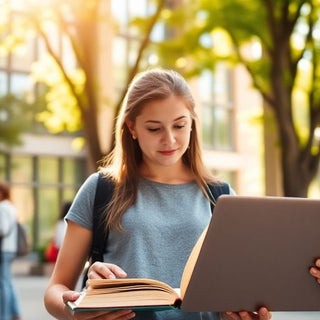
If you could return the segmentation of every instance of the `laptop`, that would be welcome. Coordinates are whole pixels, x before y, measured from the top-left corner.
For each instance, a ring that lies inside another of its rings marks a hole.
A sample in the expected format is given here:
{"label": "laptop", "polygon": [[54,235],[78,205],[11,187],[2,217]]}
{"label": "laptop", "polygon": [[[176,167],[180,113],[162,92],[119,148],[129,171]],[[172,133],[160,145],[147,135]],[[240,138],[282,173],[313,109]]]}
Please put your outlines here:
{"label": "laptop", "polygon": [[320,311],[320,286],[310,274],[309,269],[320,254],[320,200],[301,198],[273,197],[254,197],[222,195],[218,200],[181,306],[183,311],[238,311],[242,310],[255,311],[265,305],[270,311]]}

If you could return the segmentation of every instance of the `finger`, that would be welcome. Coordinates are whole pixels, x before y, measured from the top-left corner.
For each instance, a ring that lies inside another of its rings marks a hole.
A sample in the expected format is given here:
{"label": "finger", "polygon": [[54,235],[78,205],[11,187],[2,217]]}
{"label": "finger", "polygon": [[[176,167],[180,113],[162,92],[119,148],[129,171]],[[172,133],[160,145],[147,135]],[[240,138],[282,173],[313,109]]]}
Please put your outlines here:
{"label": "finger", "polygon": [[63,302],[66,303],[69,301],[74,301],[78,299],[80,295],[80,293],[75,291],[67,291],[62,294]]}
{"label": "finger", "polygon": [[110,264],[108,263],[106,264],[111,271],[118,277],[124,278],[128,275],[127,274],[123,269],[118,266],[114,264]]}
{"label": "finger", "polygon": [[243,320],[248,320],[257,319],[257,317],[254,313],[250,313],[246,311],[241,311],[240,313],[239,311],[240,319]]}
{"label": "finger", "polygon": [[90,267],[88,273],[88,279],[95,279],[99,278],[114,279],[118,276],[119,277],[126,277],[127,275],[121,268],[113,264],[102,263],[100,262],[96,262],[91,266]]}
{"label": "finger", "polygon": [[271,319],[272,315],[272,313],[268,311],[268,309],[264,307],[261,307],[259,310],[258,315],[259,313],[259,320],[267,320]]}
{"label": "finger", "polygon": [[224,314],[226,315],[226,320],[240,320],[240,318],[238,314],[234,312],[228,311]]}
{"label": "finger", "polygon": [[113,279],[117,277],[113,274],[113,273],[107,266],[105,263],[97,262],[96,262],[89,268],[88,273],[88,279],[93,279],[102,278]]}
{"label": "finger", "polygon": [[315,277],[319,279],[320,279],[320,271],[319,269],[315,267],[311,267],[310,270],[310,274]]}

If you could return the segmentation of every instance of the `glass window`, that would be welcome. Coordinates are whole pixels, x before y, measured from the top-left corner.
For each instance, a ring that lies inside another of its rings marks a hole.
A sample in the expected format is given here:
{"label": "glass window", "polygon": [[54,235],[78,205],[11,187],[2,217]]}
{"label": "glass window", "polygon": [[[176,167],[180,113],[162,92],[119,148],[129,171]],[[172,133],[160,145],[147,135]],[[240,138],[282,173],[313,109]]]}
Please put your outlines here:
{"label": "glass window", "polygon": [[165,25],[162,23],[157,23],[153,28],[153,29],[150,36],[151,41],[156,42],[160,42],[164,40],[165,36]]}
{"label": "glass window", "polygon": [[203,105],[202,108],[202,139],[205,146],[212,146],[213,144],[212,121],[213,117],[212,111],[213,111],[212,107],[207,105]]}
{"label": "glass window", "polygon": [[204,71],[199,78],[199,95],[201,100],[202,110],[201,108],[202,126],[202,136],[205,148],[214,148],[220,150],[231,150],[234,144],[233,139],[233,110],[231,101],[232,99],[230,82],[230,72],[226,66],[218,65],[214,74],[209,71]]}
{"label": "glass window", "polygon": [[212,96],[213,88],[212,90],[213,84],[213,76],[211,72],[206,70],[204,71],[203,71],[198,81],[198,88],[202,102],[209,102],[212,100]]}
{"label": "glass window", "polygon": [[12,156],[11,165],[10,171],[11,171],[10,177],[12,182],[17,183],[31,183],[33,180],[33,164],[32,157],[28,156]]}
{"label": "glass window", "polygon": [[148,11],[148,1],[146,0],[128,0],[128,6],[131,18],[132,17],[139,16],[143,17],[147,15]]}
{"label": "glass window", "polygon": [[38,179],[40,183],[58,183],[59,181],[59,160],[56,158],[45,157],[41,157],[39,160],[38,165]]}
{"label": "glass window", "polygon": [[112,0],[111,2],[111,6],[112,14],[116,21],[120,26],[120,30],[118,31],[122,32],[125,31],[127,26],[128,20],[128,13],[127,0]]}
{"label": "glass window", "polygon": [[128,63],[130,66],[134,65],[135,61],[136,61],[139,48],[140,44],[140,41],[133,40],[129,42],[128,55]]}
{"label": "glass window", "polygon": [[22,46],[22,45],[12,54],[11,55],[11,68],[12,70],[28,72],[30,71],[30,66],[35,59],[35,44],[34,40],[30,39]]}
{"label": "glass window", "polygon": [[6,158],[5,154],[0,153],[0,180],[5,180],[6,176],[6,171],[7,167],[6,162]]}
{"label": "glass window", "polygon": [[[128,56],[127,54],[128,50],[128,46],[127,42],[124,38],[118,37],[116,37],[113,41],[112,53],[113,55],[113,75],[116,87],[118,88],[122,88],[125,84],[127,80],[127,69],[128,63],[127,65]],[[118,94],[120,94],[121,90],[117,90]]]}
{"label": "glass window", "polygon": [[85,162],[81,159],[75,159],[71,158],[69,159],[65,159],[63,160],[62,169],[62,175],[63,183],[67,185],[78,186],[82,183],[83,179],[83,174],[85,171]]}
{"label": "glass window", "polygon": [[234,190],[236,189],[236,173],[235,171],[223,170],[213,170],[214,175],[220,180],[229,183]]}
{"label": "glass window", "polygon": [[63,189],[62,196],[62,202],[73,201],[74,198],[76,194],[77,189],[73,188],[67,188],[67,187]]}
{"label": "glass window", "polygon": [[33,202],[34,196],[33,189],[30,185],[28,186],[13,185],[11,189],[12,200],[17,209],[18,215],[18,219],[23,225],[26,229],[28,237],[31,243],[33,243],[33,229],[35,208],[34,205],[34,200]]}
{"label": "glass window", "polygon": [[71,70],[75,68],[77,63],[76,60],[73,49],[71,47],[70,41],[69,41],[66,36],[62,37],[62,58],[64,66],[66,69],[67,70]]}
{"label": "glass window", "polygon": [[232,100],[230,86],[231,82],[230,75],[230,71],[225,64],[218,64],[215,70],[213,81],[213,93],[212,91],[213,100],[218,104],[229,104]]}
{"label": "glass window", "polygon": [[54,231],[54,227],[57,220],[60,212],[59,191],[56,187],[41,187],[38,191],[38,203],[37,205],[39,213],[38,223],[39,227],[37,231],[38,233],[38,243],[45,243],[49,241],[52,237]]}
{"label": "glass window", "polygon": [[31,80],[27,74],[19,73],[12,73],[10,76],[10,92],[15,95],[19,97],[24,97],[29,93],[30,93],[33,87],[32,81]]}
{"label": "glass window", "polygon": [[6,72],[2,71],[0,71],[0,97],[6,95],[8,91],[8,77]]}
{"label": "glass window", "polygon": [[215,120],[213,126],[212,125],[213,131],[214,146],[218,149],[225,150],[225,149],[229,150],[232,149],[233,142],[232,125],[232,115],[228,109],[216,107],[214,110],[214,115],[213,115]]}
{"label": "glass window", "polygon": [[127,41],[123,38],[119,37],[115,37],[113,41],[112,51],[113,53],[112,59],[113,57],[113,64],[114,64],[116,68],[120,68],[121,66],[126,65],[127,59]]}
{"label": "glass window", "polygon": [[2,50],[0,50],[0,68],[5,68],[3,69],[7,68],[8,64],[8,57],[6,53],[2,52]]}

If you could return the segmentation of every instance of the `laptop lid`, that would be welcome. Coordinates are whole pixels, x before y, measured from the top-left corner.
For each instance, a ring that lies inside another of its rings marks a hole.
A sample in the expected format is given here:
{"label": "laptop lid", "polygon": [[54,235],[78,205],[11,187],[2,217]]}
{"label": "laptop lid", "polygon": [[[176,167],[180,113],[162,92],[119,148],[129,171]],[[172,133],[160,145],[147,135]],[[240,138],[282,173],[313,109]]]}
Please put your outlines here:
{"label": "laptop lid", "polygon": [[309,273],[309,269],[320,254],[320,200],[300,198],[270,197],[253,197],[222,195],[218,200],[188,286],[181,307],[185,311],[237,311],[244,310],[253,311],[264,305],[272,311],[313,311],[320,310],[320,286]]}

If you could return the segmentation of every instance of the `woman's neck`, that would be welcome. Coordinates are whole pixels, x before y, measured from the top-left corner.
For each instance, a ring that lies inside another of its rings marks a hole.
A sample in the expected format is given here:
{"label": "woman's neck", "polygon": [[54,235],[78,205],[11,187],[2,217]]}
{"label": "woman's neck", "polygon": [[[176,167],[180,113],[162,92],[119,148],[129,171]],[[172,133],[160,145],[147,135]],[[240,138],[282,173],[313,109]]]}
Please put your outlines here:
{"label": "woman's neck", "polygon": [[140,169],[140,175],[145,178],[154,181],[162,183],[173,184],[180,184],[189,182],[194,180],[194,176],[190,169],[183,164],[172,167],[172,166],[168,167],[162,166],[156,167],[151,167],[145,164],[143,164]]}

